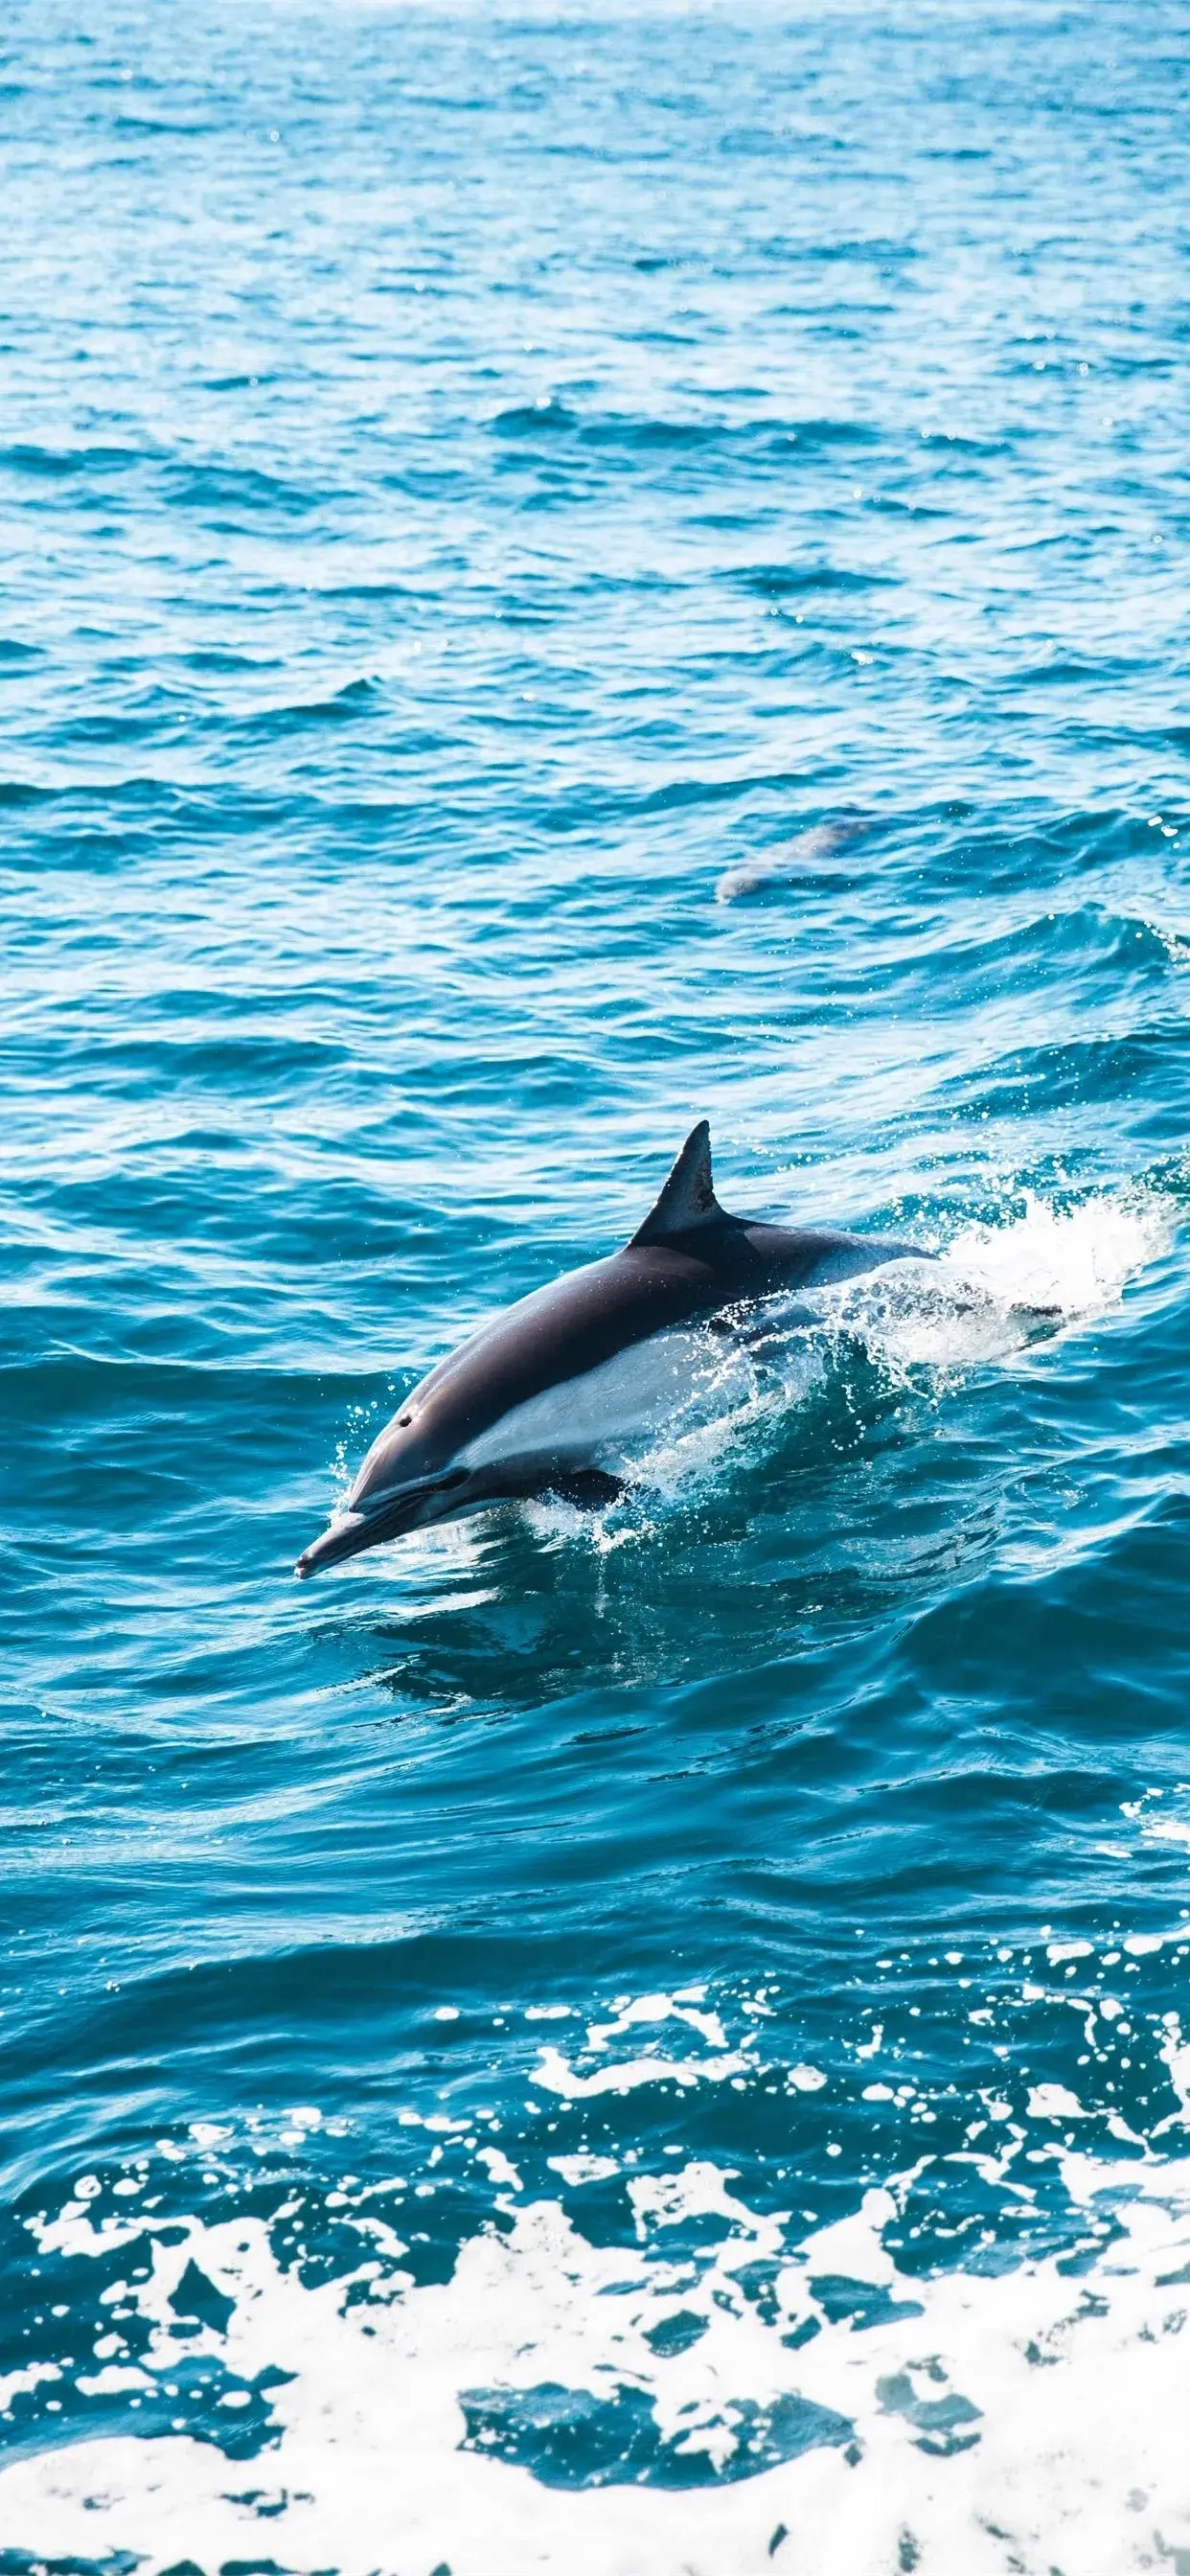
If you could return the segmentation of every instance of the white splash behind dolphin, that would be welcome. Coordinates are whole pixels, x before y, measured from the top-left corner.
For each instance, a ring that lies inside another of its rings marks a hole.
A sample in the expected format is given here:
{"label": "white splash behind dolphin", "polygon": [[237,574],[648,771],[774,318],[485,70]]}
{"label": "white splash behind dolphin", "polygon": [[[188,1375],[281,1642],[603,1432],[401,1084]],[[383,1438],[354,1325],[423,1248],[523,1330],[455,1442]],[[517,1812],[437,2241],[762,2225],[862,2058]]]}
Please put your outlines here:
{"label": "white splash behind dolphin", "polygon": [[675,1381],[688,1375],[698,1348],[696,1333],[750,1300],[841,1280],[893,1260],[930,1258],[922,1248],[878,1238],[791,1228],[725,1213],[714,1196],[708,1123],[703,1119],[689,1135],[653,1208],[625,1248],[555,1280],[495,1316],[433,1370],[408,1397],[371,1447],[343,1510],[299,1558],[295,1570],[303,1578],[387,1539],[506,1500],[554,1493],[593,1507],[614,1499],[622,1485],[608,1465],[627,1436],[656,1417]]}

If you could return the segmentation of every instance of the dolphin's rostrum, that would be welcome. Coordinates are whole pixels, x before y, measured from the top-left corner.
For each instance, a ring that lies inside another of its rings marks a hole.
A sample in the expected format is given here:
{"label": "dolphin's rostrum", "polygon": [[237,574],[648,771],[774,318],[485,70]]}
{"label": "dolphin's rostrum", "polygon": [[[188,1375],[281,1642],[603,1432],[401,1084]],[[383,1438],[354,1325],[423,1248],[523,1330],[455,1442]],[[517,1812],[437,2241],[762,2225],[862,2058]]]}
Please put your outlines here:
{"label": "dolphin's rostrum", "polygon": [[895,1259],[929,1257],[914,1245],[841,1233],[790,1228],[725,1213],[714,1195],[708,1121],[702,1120],[689,1135],[653,1208],[625,1248],[557,1279],[495,1316],[423,1380],[373,1443],[341,1513],[299,1558],[295,1571],[303,1577],[414,1528],[455,1518],[501,1500],[557,1493],[588,1506],[615,1499],[621,1484],[605,1463],[628,1434],[655,1418],[669,1385],[689,1367],[694,1332],[747,1301],[837,1280]]}

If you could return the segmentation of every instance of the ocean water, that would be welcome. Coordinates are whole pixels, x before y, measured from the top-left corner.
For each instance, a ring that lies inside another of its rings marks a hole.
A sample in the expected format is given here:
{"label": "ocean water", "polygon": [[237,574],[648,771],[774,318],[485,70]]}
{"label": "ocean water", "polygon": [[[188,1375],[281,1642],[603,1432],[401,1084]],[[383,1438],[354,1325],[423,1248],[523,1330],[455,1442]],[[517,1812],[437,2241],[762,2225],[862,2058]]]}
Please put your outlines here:
{"label": "ocean water", "polygon": [[[0,348],[4,1494],[0,2572],[336,2576],[1102,2576],[1190,2566],[1184,2394],[1190,2290],[1190,1323],[1188,1283],[1186,24],[1175,5],[421,9],[12,0],[0,38],[6,229]],[[735,1358],[707,1351],[644,1438],[616,1508],[508,1507],[295,1585],[291,1571],[401,1393],[485,1313],[627,1237],[701,1114],[726,1205],[907,1235],[939,1260],[858,1280]]]}

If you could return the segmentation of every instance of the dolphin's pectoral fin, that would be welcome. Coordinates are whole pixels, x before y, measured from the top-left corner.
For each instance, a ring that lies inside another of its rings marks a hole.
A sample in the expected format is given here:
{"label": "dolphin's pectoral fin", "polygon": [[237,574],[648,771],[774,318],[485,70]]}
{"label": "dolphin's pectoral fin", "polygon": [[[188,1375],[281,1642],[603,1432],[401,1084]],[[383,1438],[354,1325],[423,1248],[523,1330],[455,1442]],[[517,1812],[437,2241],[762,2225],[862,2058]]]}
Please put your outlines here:
{"label": "dolphin's pectoral fin", "polygon": [[631,1239],[631,1247],[641,1247],[687,1233],[699,1227],[724,1222],[725,1213],[714,1196],[709,1124],[704,1118],[690,1133],[653,1208]]}
{"label": "dolphin's pectoral fin", "polygon": [[543,1489],[582,1508],[599,1509],[617,1501],[625,1491],[623,1479],[597,1468],[562,1470],[549,1474]]}

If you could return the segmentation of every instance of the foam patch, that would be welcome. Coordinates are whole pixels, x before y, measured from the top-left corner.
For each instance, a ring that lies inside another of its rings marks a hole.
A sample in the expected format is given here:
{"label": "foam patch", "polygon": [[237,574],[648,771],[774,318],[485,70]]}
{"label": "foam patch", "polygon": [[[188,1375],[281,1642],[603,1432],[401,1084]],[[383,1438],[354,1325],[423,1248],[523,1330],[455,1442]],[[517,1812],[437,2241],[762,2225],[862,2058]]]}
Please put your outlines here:
{"label": "foam patch", "polygon": [[[16,2461],[0,2474],[0,2527],[10,2548],[87,2565],[125,2551],[154,2576],[181,2562],[211,2571],[238,2560],[359,2576],[397,2564],[411,2576],[522,2576],[532,2567],[582,2576],[758,2576],[773,2563],[818,2564],[821,2547],[852,2576],[910,2568],[951,2576],[1073,2565],[1125,2571],[1170,2562],[1190,2545],[1179,2339],[1190,2309],[1190,2162],[1112,2164],[1060,2149],[1064,2183],[1087,2223],[1082,2245],[1007,2268],[907,2275],[884,2243],[909,2178],[867,2192],[853,2215],[804,2239],[791,2260],[780,2215],[758,2216],[732,2189],[730,2175],[704,2161],[630,2183],[637,2247],[594,2245],[553,2201],[539,2200],[463,2245],[449,2282],[415,2288],[391,2230],[356,2219],[360,2259],[349,2274],[313,2289],[283,2265],[258,2219],[148,2223],[152,2269],[135,2302],[150,2331],[138,2374],[146,2384],[177,2369],[176,2306],[205,2284],[204,2348],[241,2391],[269,2382],[268,2430],[248,2458],[188,2437],[92,2439]],[[112,2226],[141,2236],[145,2220],[102,2221],[77,2200],[39,2230],[42,2258],[110,2251]],[[697,2277],[679,2241],[693,2222],[716,2234],[714,2257]],[[766,2301],[745,2294],[764,2270]]]}

